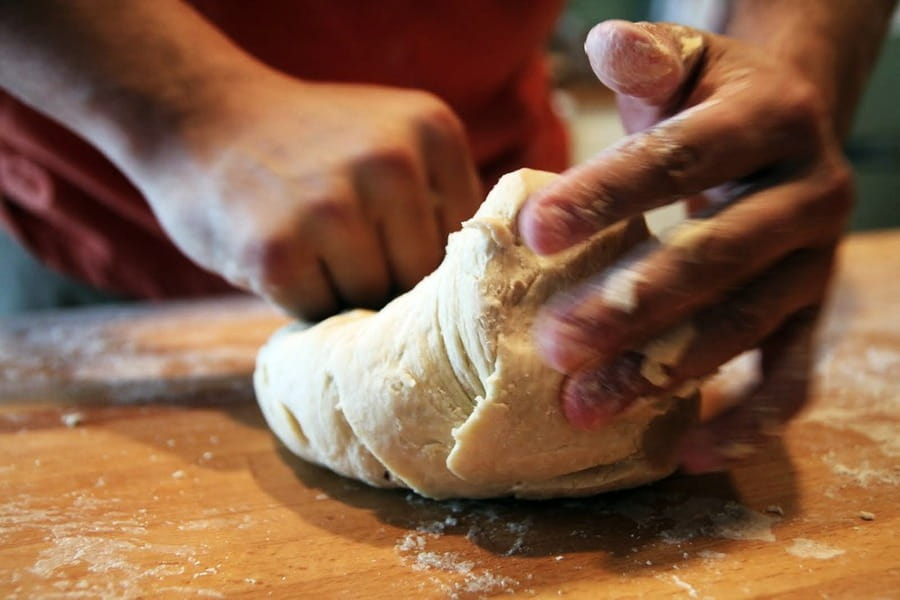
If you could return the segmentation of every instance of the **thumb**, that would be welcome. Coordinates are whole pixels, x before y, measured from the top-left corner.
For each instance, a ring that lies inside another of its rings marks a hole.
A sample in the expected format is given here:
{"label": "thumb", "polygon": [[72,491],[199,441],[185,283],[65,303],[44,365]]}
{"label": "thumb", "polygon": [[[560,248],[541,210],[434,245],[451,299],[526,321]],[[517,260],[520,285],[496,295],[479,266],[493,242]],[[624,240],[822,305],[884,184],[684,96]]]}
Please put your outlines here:
{"label": "thumb", "polygon": [[619,20],[610,20],[598,24],[588,34],[585,44],[585,52],[598,79],[617,94],[640,100],[645,106],[663,108],[673,101],[701,56],[705,45],[704,34],[694,29],[674,24],[640,22],[636,23]]}

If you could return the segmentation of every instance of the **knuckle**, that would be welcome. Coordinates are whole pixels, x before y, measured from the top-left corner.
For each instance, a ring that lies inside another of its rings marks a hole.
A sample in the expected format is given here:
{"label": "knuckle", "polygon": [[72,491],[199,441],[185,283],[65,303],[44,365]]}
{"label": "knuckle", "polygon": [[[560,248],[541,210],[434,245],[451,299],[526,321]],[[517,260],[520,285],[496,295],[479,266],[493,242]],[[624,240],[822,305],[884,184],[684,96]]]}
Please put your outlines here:
{"label": "knuckle", "polygon": [[422,95],[426,98],[420,105],[418,110],[417,125],[427,138],[444,141],[462,141],[464,137],[464,129],[461,122],[449,106],[437,98],[427,94]]}
{"label": "knuckle", "polygon": [[678,132],[671,131],[669,127],[660,127],[650,131],[640,143],[644,152],[656,157],[656,169],[659,175],[667,180],[675,197],[693,193],[693,182],[705,167],[703,163],[703,152],[695,145],[679,140]]}
{"label": "knuckle", "polygon": [[277,244],[271,244],[266,249],[268,253],[259,266],[251,289],[260,296],[301,318],[315,320],[334,314],[339,308],[337,299],[330,293],[322,293],[323,284],[321,272],[316,262],[308,255],[299,256],[295,253],[296,247]]}
{"label": "knuckle", "polygon": [[796,81],[788,85],[779,88],[777,101],[779,106],[779,115],[781,120],[795,135],[815,138],[819,137],[818,133],[820,125],[826,118],[826,110],[823,99],[812,85],[804,82]]}
{"label": "knuckle", "polygon": [[432,122],[436,124],[443,125],[452,126],[457,124],[457,120],[451,109],[442,101],[435,96],[422,92],[421,97],[419,110],[421,119],[427,122]]}
{"label": "knuckle", "polygon": [[410,148],[398,144],[384,146],[374,150],[360,160],[356,170],[361,173],[397,179],[410,179],[414,177],[417,169],[417,158],[415,154]]}
{"label": "knuckle", "polygon": [[[694,279],[726,275],[740,269],[747,257],[734,246],[740,241],[727,223],[722,223],[717,219],[709,219],[697,223],[691,226],[671,244],[680,250],[684,264],[689,266],[702,263],[704,268],[697,271]],[[692,285],[703,281],[690,281]]]}
{"label": "knuckle", "polygon": [[831,237],[841,232],[855,205],[855,193],[854,176],[851,168],[842,161],[825,165],[816,175],[816,188],[812,193],[798,199],[794,222],[819,223],[817,229],[822,236]]}
{"label": "knuckle", "polygon": [[825,182],[825,195],[831,208],[840,212],[841,214],[848,215],[853,208],[855,197],[855,188],[854,175],[852,169],[845,163],[841,162],[841,164],[836,165],[831,168]]}
{"label": "knuckle", "polygon": [[253,290],[267,296],[271,296],[287,284],[300,253],[295,239],[282,233],[278,233],[244,244],[241,250],[241,260],[250,276]]}
{"label": "knuckle", "polygon": [[347,197],[337,194],[329,194],[327,195],[319,195],[306,199],[298,228],[302,235],[317,238],[321,237],[322,232],[330,229],[346,227],[356,219],[357,211],[353,202]]}

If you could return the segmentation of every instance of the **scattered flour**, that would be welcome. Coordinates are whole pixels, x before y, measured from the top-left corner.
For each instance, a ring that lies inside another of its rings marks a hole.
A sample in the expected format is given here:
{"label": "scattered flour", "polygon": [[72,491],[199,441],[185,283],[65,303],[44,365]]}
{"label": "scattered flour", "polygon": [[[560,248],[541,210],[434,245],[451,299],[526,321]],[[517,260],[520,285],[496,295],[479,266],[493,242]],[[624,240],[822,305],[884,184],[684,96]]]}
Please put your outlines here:
{"label": "scattered flour", "polygon": [[179,531],[199,531],[221,529],[248,529],[256,524],[253,518],[249,515],[243,515],[239,522],[236,523],[234,518],[227,518],[223,517],[206,519],[194,519],[180,523],[177,527]]}
{"label": "scattered flour", "polygon": [[[844,480],[841,486],[854,485],[863,488],[870,488],[874,485],[900,486],[900,466],[896,459],[900,457],[900,392],[896,384],[900,371],[900,352],[890,346],[874,344],[866,347],[855,347],[845,338],[838,338],[837,343],[825,344],[815,366],[816,382],[820,395],[829,399],[827,403],[815,405],[799,421],[818,424],[839,431],[850,431],[868,440],[871,444],[857,445],[865,455],[839,459],[834,450],[828,450],[821,458],[834,474]],[[838,492],[834,487],[824,491],[826,497],[834,498]]]}
{"label": "scattered flour", "polygon": [[447,572],[453,572],[466,575],[471,573],[475,566],[474,561],[462,559],[459,553],[451,552],[443,553],[427,551],[420,551],[415,556],[415,561],[412,566],[416,570],[420,570],[438,569]]}
{"label": "scattered flour", "polygon": [[204,544],[170,544],[148,541],[148,510],[142,509],[123,511],[121,499],[95,497],[85,492],[71,492],[54,498],[49,504],[46,498],[23,493],[0,500],[0,544],[15,544],[24,539],[40,547],[31,563],[19,566],[0,565],[0,581],[26,586],[33,597],[98,598],[136,599],[146,596],[148,588],[177,597],[223,597],[219,592],[208,587],[185,586],[184,581],[192,579],[194,573],[213,573],[202,562],[209,548]]}
{"label": "scattered flour", "polygon": [[858,466],[852,467],[838,460],[833,450],[829,450],[822,457],[822,461],[831,468],[833,473],[847,479],[851,483],[863,488],[869,488],[873,483],[895,486],[900,485],[900,464],[894,464],[888,468],[873,467],[868,459],[863,459]]}
{"label": "scattered flour", "polygon": [[656,496],[656,506],[641,501],[640,497],[616,505],[616,511],[644,526],[656,525],[661,527],[659,535],[662,541],[671,544],[679,544],[695,538],[712,538],[740,540],[776,541],[771,526],[780,521],[779,517],[756,512],[739,503],[710,497],[687,496],[676,494],[661,494]]}
{"label": "scattered flour", "polygon": [[[814,410],[803,419],[808,422],[814,422],[830,428],[845,431],[851,431],[864,437],[874,443],[876,447],[884,456],[892,458],[900,457],[900,420],[880,415],[876,409],[830,407]],[[900,406],[891,414],[896,415],[900,414]]]}
{"label": "scattered flour", "polygon": [[505,525],[507,532],[515,535],[513,542],[509,549],[503,554],[506,556],[511,556],[520,552],[526,548],[525,544],[525,540],[532,527],[533,523],[531,518],[527,518],[520,522],[509,522]]}
{"label": "scattered flour", "polygon": [[[900,397],[896,385],[896,377],[900,372],[900,352],[891,347],[874,345],[863,348],[854,348],[850,345],[844,346],[840,342],[833,344],[825,344],[821,354],[817,358],[814,368],[818,386],[821,392],[829,397],[830,401],[820,409],[816,407],[805,417],[811,420],[819,420],[819,411],[856,409],[858,413],[870,412],[879,410],[896,415],[900,405]],[[836,426],[840,426],[841,422],[832,422]]]}
{"label": "scattered flour", "polygon": [[[523,516],[515,511],[507,511],[502,504],[487,502],[434,503],[411,496],[408,501],[416,506],[418,520],[411,530],[397,540],[394,549],[401,562],[414,570],[435,573],[432,583],[451,598],[472,591],[484,595],[527,592],[527,577],[506,577],[481,565],[478,551],[459,551],[459,533],[465,530],[467,539],[475,545],[485,545],[495,557],[517,555],[531,547],[542,548],[544,518],[539,523],[534,513]],[[571,500],[560,502],[560,511],[582,513],[586,520],[592,513],[602,518],[622,516],[634,521],[633,535],[641,539],[644,545],[656,543],[678,545],[696,539],[775,542],[773,526],[781,521],[781,515],[755,511],[736,501],[706,496],[694,496],[681,492],[661,492],[647,489],[630,492],[608,500]],[[681,571],[675,576],[670,572],[651,575],[679,587],[683,596],[694,598],[703,595],[689,583]],[[590,539],[602,535],[590,528],[579,528],[580,518],[570,522],[569,539]],[[706,561],[721,560],[728,555],[712,550],[698,550],[696,556]],[[636,563],[657,569],[666,564],[640,555]],[[562,553],[547,556],[557,564],[566,558]],[[684,559],[690,558],[688,552],[680,552]],[[640,549],[634,546],[631,553],[638,553]]]}
{"label": "scattered flour", "polygon": [[[0,384],[10,393],[26,396],[40,394],[63,381],[72,385],[72,394],[81,392],[93,398],[107,396],[122,403],[158,398],[160,394],[174,391],[188,393],[205,390],[214,382],[218,389],[229,382],[249,392],[246,374],[251,373],[258,348],[275,326],[285,320],[262,301],[246,297],[219,299],[214,306],[207,302],[186,301],[155,310],[151,315],[141,306],[106,306],[43,314],[37,313],[5,322],[0,330]],[[221,336],[223,322],[233,326],[237,316],[247,322],[246,335]],[[166,380],[187,373],[191,375],[176,382]],[[234,373],[244,373],[240,378],[234,378]],[[251,324],[265,324],[254,329]]]}
{"label": "scattered flour", "polygon": [[827,560],[845,554],[845,550],[806,538],[793,538],[791,545],[785,549],[788,553],[800,558],[811,558],[821,560]]}
{"label": "scattered flour", "polygon": [[690,598],[698,598],[698,592],[693,586],[686,582],[676,575],[672,574],[671,577],[672,580],[676,585],[684,590]]}
{"label": "scattered flour", "polygon": [[[470,511],[463,515],[464,505],[460,502],[448,502],[440,505],[451,512],[431,520],[423,520],[415,526],[415,530],[404,535],[396,543],[394,548],[402,563],[417,571],[430,572],[453,578],[448,582],[445,577],[433,577],[432,582],[450,598],[457,598],[462,594],[473,594],[484,595],[504,592],[511,593],[519,587],[520,581],[480,566],[474,558],[464,556],[458,552],[445,552],[429,546],[439,543],[449,528],[468,527],[466,538],[470,540],[475,539],[481,534],[479,528],[485,524],[497,524],[502,532],[515,536],[509,548],[503,555],[509,556],[523,549],[531,526],[531,519],[499,523],[499,514],[492,506],[473,504]],[[408,501],[415,504],[423,504],[422,500],[409,497]]]}
{"label": "scattered flour", "polygon": [[80,412],[69,412],[61,415],[60,419],[63,425],[69,428],[74,428],[84,423],[85,419],[85,415]]}

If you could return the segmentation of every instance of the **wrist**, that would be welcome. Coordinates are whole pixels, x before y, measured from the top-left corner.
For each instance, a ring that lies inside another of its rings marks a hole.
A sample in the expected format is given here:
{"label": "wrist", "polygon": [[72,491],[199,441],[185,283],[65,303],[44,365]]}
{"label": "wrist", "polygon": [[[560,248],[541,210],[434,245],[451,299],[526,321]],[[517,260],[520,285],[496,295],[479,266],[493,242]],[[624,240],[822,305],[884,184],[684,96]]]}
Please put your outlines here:
{"label": "wrist", "polygon": [[885,35],[894,2],[890,0],[859,0],[851,3],[840,0],[793,0],[789,2],[774,0],[737,0],[725,33],[730,36],[761,48],[774,59],[781,61],[818,92],[831,118],[836,135],[842,138],[848,133],[856,107]]}
{"label": "wrist", "polygon": [[140,178],[148,170],[155,170],[157,165],[163,166],[185,150],[191,131],[210,119],[234,90],[246,86],[246,82],[258,77],[256,71],[266,71],[265,67],[253,63],[240,56],[220,64],[184,64],[174,68],[160,69],[162,74],[144,80],[127,78],[109,82],[93,87],[85,96],[80,126],[76,127],[130,176]]}

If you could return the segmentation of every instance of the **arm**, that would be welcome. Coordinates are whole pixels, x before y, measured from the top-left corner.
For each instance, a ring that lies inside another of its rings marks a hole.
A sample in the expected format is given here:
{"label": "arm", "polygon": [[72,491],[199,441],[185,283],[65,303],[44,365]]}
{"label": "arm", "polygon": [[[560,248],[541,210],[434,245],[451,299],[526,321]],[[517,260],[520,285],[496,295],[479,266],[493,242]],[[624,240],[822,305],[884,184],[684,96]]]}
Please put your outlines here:
{"label": "arm", "polygon": [[[839,0],[783,2],[760,0],[737,3],[725,37],[665,24],[600,23],[591,33],[585,46],[597,76],[614,90],[629,135],[623,142],[567,172],[559,182],[532,197],[519,218],[525,241],[538,252],[549,253],[564,249],[612,223],[679,198],[703,198],[706,208],[658,245],[644,248],[611,274],[605,273],[551,302],[537,323],[536,337],[549,363],[570,376],[561,400],[571,422],[582,427],[600,427],[641,396],[672,393],[687,381],[707,376],[735,355],[756,347],[762,351],[760,380],[730,401],[732,407],[699,428],[685,441],[683,461],[690,470],[720,469],[774,433],[801,408],[808,395],[812,332],[831,272],[834,251],[853,203],[852,179],[838,142],[848,129],[858,96],[881,43],[892,2],[874,0],[852,3]],[[687,321],[694,334],[683,353],[650,381],[641,372],[641,349],[647,341]],[[630,283],[630,301],[622,304],[622,282]]]}
{"label": "arm", "polygon": [[104,0],[73,2],[46,0],[18,2],[8,0],[0,3],[0,85],[29,105],[65,124],[97,147],[131,176],[138,176],[145,161],[163,159],[174,131],[188,126],[191,115],[210,103],[238,79],[248,79],[264,68],[224,37],[188,6],[177,0],[160,0],[123,2]]}
{"label": "arm", "polygon": [[179,0],[30,0],[26,2],[0,1],[0,84],[22,100],[73,129],[97,147],[136,184],[175,243],[196,262],[304,317],[319,317],[349,305],[377,305],[398,291],[412,286],[440,262],[445,237],[477,207],[480,188],[461,125],[446,105],[426,93],[378,87],[305,82],[283,75],[249,56]]}
{"label": "arm", "polygon": [[861,0],[852,2],[804,0],[781,2],[777,0],[739,0],[735,5],[725,32],[728,36],[744,41],[781,57],[818,90],[840,138],[846,136],[852,123],[853,114],[866,82],[877,58],[895,6],[896,0]]}

